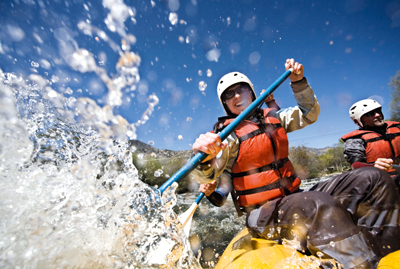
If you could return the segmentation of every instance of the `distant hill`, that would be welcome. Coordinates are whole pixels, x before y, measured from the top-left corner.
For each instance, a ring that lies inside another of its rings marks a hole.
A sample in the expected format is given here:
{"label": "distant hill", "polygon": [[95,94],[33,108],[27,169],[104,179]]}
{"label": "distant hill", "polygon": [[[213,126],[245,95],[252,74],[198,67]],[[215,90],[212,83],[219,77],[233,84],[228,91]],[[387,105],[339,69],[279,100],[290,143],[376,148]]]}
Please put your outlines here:
{"label": "distant hill", "polygon": [[165,158],[182,157],[186,156],[190,159],[191,151],[192,150],[172,151],[174,150],[163,149],[159,149],[155,148],[148,144],[140,141],[138,140],[130,140],[129,142],[132,147],[133,145],[136,149],[135,153],[142,153],[146,155],[151,155],[152,153],[156,155],[159,158]]}
{"label": "distant hill", "polygon": [[[186,156],[190,157],[191,155],[191,150],[176,151],[165,149],[159,149],[155,148],[148,144],[140,141],[138,140],[132,140],[130,141],[129,141],[131,146],[135,146],[136,148],[136,153],[143,153],[147,155],[148,154],[149,155],[153,153],[157,155],[159,157],[177,157]],[[306,149],[314,152],[319,156],[325,154],[328,150],[332,148],[333,147],[317,148],[312,148],[306,147]]]}
{"label": "distant hill", "polygon": [[[161,186],[166,181],[182,167],[184,166],[186,162],[190,159],[192,154],[191,150],[176,151],[164,149],[158,149],[151,146],[138,140],[131,140],[130,143],[132,153],[133,163],[138,170],[140,179],[147,184],[154,186]],[[187,192],[193,189],[190,179],[186,177],[179,180],[179,186],[177,190],[178,193]]]}
{"label": "distant hill", "polygon": [[306,149],[312,151],[316,153],[318,157],[319,156],[325,154],[328,150],[332,148],[333,147],[317,148],[312,148],[306,147]]}

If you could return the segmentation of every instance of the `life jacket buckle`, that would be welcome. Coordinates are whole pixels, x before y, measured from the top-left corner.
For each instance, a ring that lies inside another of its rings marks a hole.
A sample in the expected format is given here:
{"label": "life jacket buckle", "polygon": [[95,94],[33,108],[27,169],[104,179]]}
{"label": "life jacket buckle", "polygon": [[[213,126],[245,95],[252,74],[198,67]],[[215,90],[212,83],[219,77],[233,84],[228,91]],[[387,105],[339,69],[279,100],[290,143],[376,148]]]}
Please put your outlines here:
{"label": "life jacket buckle", "polygon": [[274,170],[278,170],[279,168],[277,164],[277,163],[274,162],[269,165],[271,165],[271,169]]}

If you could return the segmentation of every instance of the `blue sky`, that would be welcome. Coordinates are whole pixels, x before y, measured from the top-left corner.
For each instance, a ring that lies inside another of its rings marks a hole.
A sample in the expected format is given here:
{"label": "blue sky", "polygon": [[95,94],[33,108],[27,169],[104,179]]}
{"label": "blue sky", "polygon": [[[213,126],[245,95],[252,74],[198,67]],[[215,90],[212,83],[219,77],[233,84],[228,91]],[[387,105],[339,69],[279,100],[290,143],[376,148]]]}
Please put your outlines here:
{"label": "blue sky", "polygon": [[[134,18],[125,22],[126,31],[135,36],[137,41],[131,50],[141,56],[139,71],[141,79],[136,91],[125,94],[131,99],[113,110],[132,123],[138,121],[147,106],[145,99],[154,92],[160,100],[149,120],[137,128],[137,139],[150,144],[156,148],[178,150],[190,149],[191,145],[200,134],[210,130],[218,117],[225,115],[215,92],[218,79],[227,72],[238,71],[245,73],[252,81],[257,93],[271,85],[283,72],[286,58],[293,58],[304,65],[306,77],[313,88],[321,106],[321,113],[317,123],[289,135],[290,146],[304,145],[308,147],[321,148],[337,143],[340,136],[356,128],[348,116],[349,106],[360,99],[375,97],[383,106],[383,112],[388,118],[390,97],[389,81],[400,68],[400,1],[343,0],[339,1],[257,1],[253,0],[231,1],[192,0],[182,1],[175,0],[131,1],[124,0],[125,5],[136,8]],[[107,90],[96,75],[89,73],[82,74],[68,68],[61,58],[56,38],[59,29],[69,29],[70,35],[78,45],[93,53],[109,74],[115,73],[115,66],[118,56],[108,45],[82,33],[77,26],[79,21],[85,21],[105,31],[115,43],[120,44],[120,37],[106,29],[104,20],[108,13],[99,0],[87,1],[80,0],[68,1],[19,0],[0,2],[0,67],[3,71],[29,74],[33,71],[48,77],[56,76],[60,79],[53,84],[53,88],[61,91],[70,86],[75,97],[88,96],[102,106]],[[274,93],[277,102],[282,108],[296,105],[287,80]],[[32,70],[32,61],[42,63],[48,63]],[[171,12],[176,13],[178,20],[176,24],[170,18]],[[200,90],[199,83],[206,83],[206,90]]]}

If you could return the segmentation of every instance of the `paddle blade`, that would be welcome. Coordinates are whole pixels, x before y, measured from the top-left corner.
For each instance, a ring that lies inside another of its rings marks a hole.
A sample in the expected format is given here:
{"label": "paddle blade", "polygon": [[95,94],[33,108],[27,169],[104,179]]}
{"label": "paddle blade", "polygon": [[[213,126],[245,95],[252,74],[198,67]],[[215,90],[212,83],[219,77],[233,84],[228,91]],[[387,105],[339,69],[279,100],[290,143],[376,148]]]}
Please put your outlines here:
{"label": "paddle blade", "polygon": [[191,225],[194,213],[196,210],[198,206],[198,203],[194,202],[187,211],[186,211],[179,216],[178,217],[179,221],[182,223],[185,235],[188,237],[189,237]]}

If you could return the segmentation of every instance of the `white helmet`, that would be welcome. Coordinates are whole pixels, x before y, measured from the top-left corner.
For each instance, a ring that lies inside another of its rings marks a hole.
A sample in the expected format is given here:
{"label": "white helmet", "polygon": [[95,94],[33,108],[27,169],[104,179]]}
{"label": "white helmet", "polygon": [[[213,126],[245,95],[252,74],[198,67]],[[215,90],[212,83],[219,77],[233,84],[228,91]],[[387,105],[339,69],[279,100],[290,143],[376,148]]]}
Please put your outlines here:
{"label": "white helmet", "polygon": [[372,99],[365,99],[360,101],[359,101],[352,105],[349,111],[350,118],[358,125],[359,125],[362,129],[363,125],[361,121],[361,117],[365,114],[378,108],[382,108],[382,106],[376,101]]}
{"label": "white helmet", "polygon": [[219,99],[226,113],[229,114],[231,113],[224,103],[223,104],[222,96],[223,92],[231,86],[238,83],[245,83],[249,85],[252,91],[254,100],[256,98],[256,94],[255,94],[253,85],[247,76],[239,72],[232,72],[225,75],[219,80],[217,88],[217,91]]}

